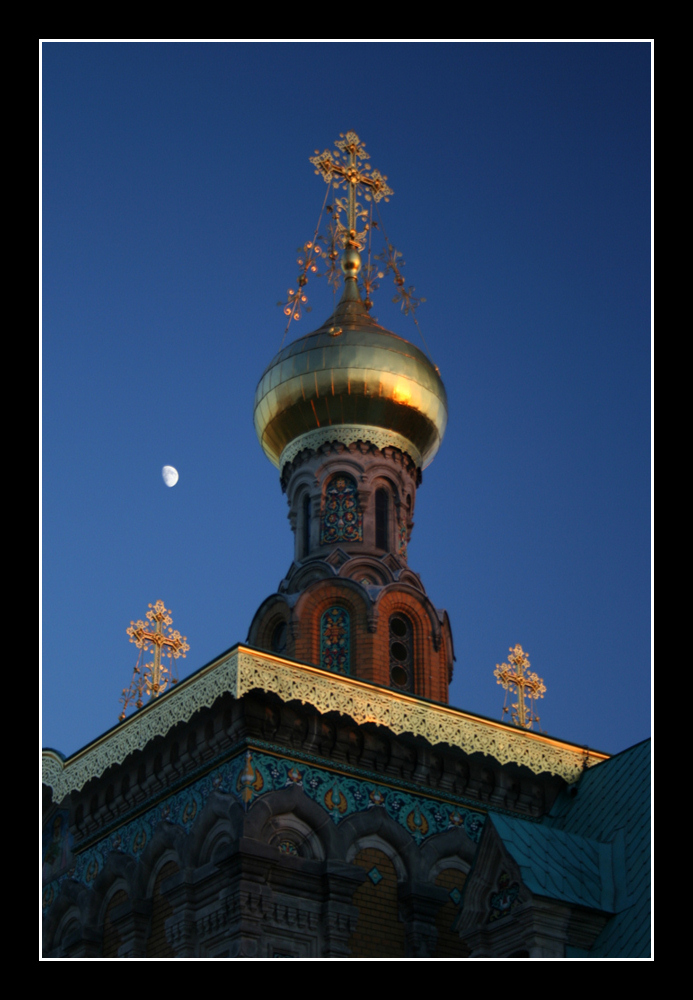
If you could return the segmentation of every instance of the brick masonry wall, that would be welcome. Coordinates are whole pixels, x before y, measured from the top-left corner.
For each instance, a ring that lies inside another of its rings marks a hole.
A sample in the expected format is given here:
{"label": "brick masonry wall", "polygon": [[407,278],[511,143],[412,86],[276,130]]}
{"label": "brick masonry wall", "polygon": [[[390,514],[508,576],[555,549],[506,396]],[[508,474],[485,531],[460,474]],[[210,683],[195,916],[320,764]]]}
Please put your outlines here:
{"label": "brick masonry wall", "polygon": [[434,883],[448,890],[455,898],[449,897],[447,902],[441,908],[436,917],[436,925],[438,932],[437,947],[434,958],[461,958],[470,956],[469,950],[461,940],[459,934],[452,929],[455,920],[459,913],[459,906],[455,900],[456,896],[455,891],[461,893],[467,876],[459,870],[450,868],[440,872]]}
{"label": "brick masonry wall", "polygon": [[373,874],[374,878],[368,877],[354,894],[353,902],[359,911],[357,925],[349,940],[349,945],[353,957],[405,957],[405,928],[398,915],[397,877],[394,866],[388,857],[381,851],[374,848],[361,850],[354,860],[354,864]]}

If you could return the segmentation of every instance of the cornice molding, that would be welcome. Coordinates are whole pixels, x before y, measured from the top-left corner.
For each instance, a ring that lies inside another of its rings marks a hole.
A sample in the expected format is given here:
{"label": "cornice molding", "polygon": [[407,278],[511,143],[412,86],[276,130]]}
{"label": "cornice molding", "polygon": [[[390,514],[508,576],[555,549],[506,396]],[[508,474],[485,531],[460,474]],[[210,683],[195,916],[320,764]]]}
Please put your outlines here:
{"label": "cornice molding", "polygon": [[175,724],[188,721],[200,708],[209,707],[226,692],[239,699],[255,689],[275,694],[285,702],[296,701],[310,705],[322,713],[335,712],[349,717],[357,724],[383,725],[397,735],[408,734],[422,737],[432,744],[447,744],[468,754],[479,753],[490,756],[501,764],[516,763],[537,774],[548,772],[573,783],[585,768],[608,759],[607,755],[470,714],[448,706],[432,703],[255,650],[239,646],[183,682],[65,761],[53,750],[45,750],[43,756],[43,782],[52,788],[55,801],[61,801],[66,794],[81,789],[88,781],[103,774],[108,767],[123,762],[130,753],[144,749],[154,737],[165,735]]}
{"label": "cornice molding", "polygon": [[346,446],[360,441],[369,442],[382,451],[385,447],[394,447],[409,455],[418,468],[422,468],[422,455],[409,439],[394,431],[370,425],[350,424],[342,425],[330,425],[310,430],[293,439],[282,451],[279,461],[279,469],[281,470],[305,449],[317,450],[321,445],[335,441]]}
{"label": "cornice molding", "polygon": [[166,735],[173,726],[189,720],[200,708],[209,707],[225,692],[235,692],[238,655],[235,649],[229,655],[212,663],[127,718],[122,723],[64,761],[53,751],[43,751],[43,783],[52,787],[54,801],[59,801],[70,792],[79,790],[92,778],[99,777],[112,765],[122,763],[130,753],[144,749],[153,738]]}

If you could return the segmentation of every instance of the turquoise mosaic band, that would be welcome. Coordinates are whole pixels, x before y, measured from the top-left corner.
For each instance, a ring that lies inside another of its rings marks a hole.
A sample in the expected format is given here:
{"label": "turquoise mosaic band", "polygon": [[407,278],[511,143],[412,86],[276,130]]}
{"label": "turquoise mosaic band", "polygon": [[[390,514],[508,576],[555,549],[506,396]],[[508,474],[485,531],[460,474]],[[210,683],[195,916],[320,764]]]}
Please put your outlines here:
{"label": "turquoise mosaic band", "polygon": [[[296,785],[324,810],[336,824],[353,814],[381,808],[412,836],[417,845],[446,830],[463,828],[473,842],[478,843],[486,815],[458,805],[431,799],[375,782],[357,778],[252,750],[246,750],[129,822],[125,823],[77,855],[72,866],[57,878],[47,882],[43,891],[43,909],[49,908],[57,897],[61,883],[67,879],[89,885],[105,867],[109,854],[114,851],[136,858],[145,850],[161,821],[174,824],[188,833],[210,795],[215,792],[231,794],[247,810],[260,796]],[[44,877],[50,878],[50,869],[61,854],[52,841],[44,845]],[[64,836],[68,837],[67,824],[63,823]]]}

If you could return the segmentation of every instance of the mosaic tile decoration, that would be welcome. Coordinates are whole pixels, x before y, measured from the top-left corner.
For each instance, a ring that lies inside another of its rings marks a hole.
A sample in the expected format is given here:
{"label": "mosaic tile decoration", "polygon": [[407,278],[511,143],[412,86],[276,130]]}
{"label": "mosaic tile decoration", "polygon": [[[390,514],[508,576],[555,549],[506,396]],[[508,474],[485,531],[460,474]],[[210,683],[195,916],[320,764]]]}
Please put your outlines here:
{"label": "mosaic tile decoration", "polygon": [[489,899],[489,914],[487,919],[489,923],[501,918],[512,910],[517,903],[520,889],[519,883],[515,881],[511,881],[510,875],[506,872],[502,872],[498,880],[498,891],[490,894]]}
{"label": "mosaic tile decoration", "polygon": [[[248,750],[221,765],[193,783],[114,831],[76,856],[72,865],[64,874],[45,885],[43,892],[44,910],[57,898],[60,885],[67,878],[89,885],[104,868],[109,854],[114,851],[136,858],[141,855],[161,822],[173,823],[189,833],[197,816],[212,792],[230,793],[246,810],[258,798],[270,792],[296,785],[311,799],[320,805],[337,825],[350,815],[381,807],[420,844],[432,835],[456,828],[463,828],[474,843],[478,843],[486,815],[459,806],[418,796],[370,781],[347,776],[262,753]],[[290,853],[287,843],[283,851]]]}
{"label": "mosaic tile decoration", "polygon": [[356,481],[350,476],[341,474],[332,478],[326,489],[322,514],[321,533],[320,544],[330,544],[341,541],[350,542],[363,542],[362,514],[358,499]]}
{"label": "mosaic tile decoration", "polygon": [[406,559],[407,549],[407,522],[403,519],[399,521],[398,530],[398,554]]}
{"label": "mosaic tile decoration", "polygon": [[298,856],[299,853],[296,844],[292,841],[284,839],[277,845],[280,852],[294,856]]}
{"label": "mosaic tile decoration", "polygon": [[350,625],[349,614],[344,608],[337,606],[331,606],[322,615],[320,625],[321,648],[320,655],[320,665],[323,669],[346,675],[350,674]]}
{"label": "mosaic tile decoration", "polygon": [[368,871],[367,875],[370,879],[373,884],[377,886],[383,877],[382,875],[376,866],[373,866],[370,871]]}

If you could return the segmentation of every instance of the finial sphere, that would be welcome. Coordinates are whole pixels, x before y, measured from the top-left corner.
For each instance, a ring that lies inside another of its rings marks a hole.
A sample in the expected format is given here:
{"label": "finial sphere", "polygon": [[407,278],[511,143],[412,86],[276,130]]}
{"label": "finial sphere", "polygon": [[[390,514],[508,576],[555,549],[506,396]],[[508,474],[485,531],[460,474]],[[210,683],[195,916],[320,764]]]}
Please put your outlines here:
{"label": "finial sphere", "polygon": [[341,267],[343,272],[347,278],[356,278],[361,268],[361,258],[357,249],[353,247],[346,247],[342,256],[341,263]]}

